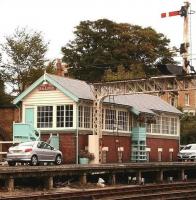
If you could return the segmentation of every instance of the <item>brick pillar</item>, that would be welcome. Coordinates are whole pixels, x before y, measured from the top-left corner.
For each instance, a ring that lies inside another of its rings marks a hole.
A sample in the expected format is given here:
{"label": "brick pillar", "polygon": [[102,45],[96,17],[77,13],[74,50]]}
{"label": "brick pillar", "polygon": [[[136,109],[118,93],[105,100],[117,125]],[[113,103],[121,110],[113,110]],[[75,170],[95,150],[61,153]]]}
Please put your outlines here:
{"label": "brick pillar", "polygon": [[180,172],[179,170],[179,179],[183,181],[187,181],[187,175],[185,174],[185,170],[183,169],[182,168]]}
{"label": "brick pillar", "polygon": [[6,180],[6,185],[7,191],[11,192],[14,191],[14,178],[12,177],[8,177]]}
{"label": "brick pillar", "polygon": [[139,169],[136,174],[136,179],[138,184],[141,184],[141,180],[142,176],[141,175],[141,171]]}
{"label": "brick pillar", "polygon": [[111,183],[112,185],[116,184],[116,176],[113,172],[113,175],[112,173],[110,177]]}
{"label": "brick pillar", "polygon": [[45,189],[49,190],[53,188],[53,177],[51,176],[49,177],[45,177]]}
{"label": "brick pillar", "polygon": [[87,184],[87,177],[86,173],[83,173],[80,177],[80,183],[83,185]]}
{"label": "brick pillar", "polygon": [[162,183],[163,181],[163,170],[162,169],[159,171],[157,171],[157,182]]}

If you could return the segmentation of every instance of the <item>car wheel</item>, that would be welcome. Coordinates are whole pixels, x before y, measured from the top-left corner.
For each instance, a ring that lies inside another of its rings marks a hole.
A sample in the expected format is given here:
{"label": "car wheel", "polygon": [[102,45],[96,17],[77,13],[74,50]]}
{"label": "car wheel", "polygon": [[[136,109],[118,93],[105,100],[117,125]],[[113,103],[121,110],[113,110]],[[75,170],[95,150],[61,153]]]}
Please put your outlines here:
{"label": "car wheel", "polygon": [[15,166],[16,164],[16,162],[10,161],[8,163],[9,166]]}
{"label": "car wheel", "polygon": [[38,164],[38,159],[36,155],[33,155],[31,158],[31,163],[29,163],[33,166],[39,165]]}
{"label": "car wheel", "polygon": [[55,160],[55,164],[58,165],[60,165],[62,162],[62,156],[61,155],[57,155]]}

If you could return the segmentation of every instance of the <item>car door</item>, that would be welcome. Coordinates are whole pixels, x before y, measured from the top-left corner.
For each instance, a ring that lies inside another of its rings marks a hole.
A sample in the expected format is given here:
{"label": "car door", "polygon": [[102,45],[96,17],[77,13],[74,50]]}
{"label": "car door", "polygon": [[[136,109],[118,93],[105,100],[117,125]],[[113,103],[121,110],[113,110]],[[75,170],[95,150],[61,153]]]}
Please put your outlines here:
{"label": "car door", "polygon": [[52,148],[49,144],[45,143],[44,148],[45,146],[45,151],[46,155],[44,156],[46,156],[48,161],[54,161],[56,156],[56,152],[55,152],[54,148]]}
{"label": "car door", "polygon": [[45,147],[45,142],[38,142],[36,150],[36,154],[37,154],[39,162],[40,161],[46,161],[47,159],[47,155]]}

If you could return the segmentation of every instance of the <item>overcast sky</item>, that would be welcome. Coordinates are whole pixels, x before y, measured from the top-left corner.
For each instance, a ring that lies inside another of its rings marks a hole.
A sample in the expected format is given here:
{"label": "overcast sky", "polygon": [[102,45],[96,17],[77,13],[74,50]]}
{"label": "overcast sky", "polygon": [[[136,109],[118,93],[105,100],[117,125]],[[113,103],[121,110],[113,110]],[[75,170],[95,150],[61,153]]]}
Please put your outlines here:
{"label": "overcast sky", "polygon": [[[183,17],[178,16],[161,19],[160,15],[162,12],[166,12],[180,10],[180,6],[184,5],[184,0],[0,0],[0,42],[3,42],[6,35],[11,35],[17,27],[27,27],[34,30],[42,32],[45,40],[50,42],[49,49],[47,55],[48,59],[61,58],[61,47],[65,45],[68,41],[73,39],[73,35],[74,27],[78,25],[81,20],[96,20],[102,18],[106,18],[118,22],[124,22],[139,25],[143,27],[151,26],[153,28],[158,32],[165,34],[171,41],[171,46],[175,46],[179,47],[183,40]],[[196,59],[196,14],[191,15],[192,27],[192,47],[193,59]],[[196,0],[189,0],[192,10],[196,10]],[[192,63],[196,66],[196,60]]]}

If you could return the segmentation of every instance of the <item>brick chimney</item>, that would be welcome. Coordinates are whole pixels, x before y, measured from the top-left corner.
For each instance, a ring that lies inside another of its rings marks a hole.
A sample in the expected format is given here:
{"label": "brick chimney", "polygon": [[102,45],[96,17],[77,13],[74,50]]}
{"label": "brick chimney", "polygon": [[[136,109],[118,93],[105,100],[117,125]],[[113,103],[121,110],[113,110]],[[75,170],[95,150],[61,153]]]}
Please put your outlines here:
{"label": "brick chimney", "polygon": [[64,71],[62,67],[62,64],[60,59],[57,59],[56,64],[56,75],[60,76],[64,76]]}
{"label": "brick chimney", "polygon": [[66,63],[62,63],[61,60],[62,59],[57,59],[56,64],[56,75],[61,76],[67,76],[68,72],[67,67],[68,69],[68,65]]}
{"label": "brick chimney", "polygon": [[68,64],[64,63],[62,63],[62,65],[64,72],[64,76],[67,77],[68,75]]}

